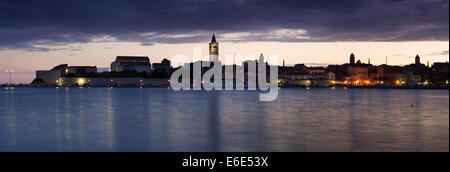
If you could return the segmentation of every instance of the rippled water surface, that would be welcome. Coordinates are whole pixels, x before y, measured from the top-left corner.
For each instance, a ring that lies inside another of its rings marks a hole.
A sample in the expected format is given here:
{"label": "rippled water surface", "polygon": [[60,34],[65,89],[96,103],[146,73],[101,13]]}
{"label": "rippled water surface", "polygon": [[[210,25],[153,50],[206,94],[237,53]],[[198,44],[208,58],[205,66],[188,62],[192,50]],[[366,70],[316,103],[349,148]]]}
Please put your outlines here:
{"label": "rippled water surface", "polygon": [[277,100],[273,102],[258,102],[259,92],[240,92],[236,91],[212,92],[176,92],[166,89],[106,88],[59,88],[17,88],[13,90],[0,89],[0,151],[224,151],[393,151],[449,151],[449,90],[437,90],[337,89],[281,89]]}

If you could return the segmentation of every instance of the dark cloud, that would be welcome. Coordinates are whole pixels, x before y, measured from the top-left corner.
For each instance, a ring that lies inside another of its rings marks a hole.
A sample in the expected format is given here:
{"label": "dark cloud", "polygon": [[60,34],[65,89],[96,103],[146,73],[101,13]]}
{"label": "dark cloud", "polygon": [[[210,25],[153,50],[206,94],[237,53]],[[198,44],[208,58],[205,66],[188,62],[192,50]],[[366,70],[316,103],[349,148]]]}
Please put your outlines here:
{"label": "dark cloud", "polygon": [[152,45],[156,43],[177,43],[196,42],[208,40],[212,31],[216,30],[219,34],[220,41],[272,41],[295,42],[318,41],[396,41],[449,40],[449,0],[322,0],[318,1],[304,0],[154,0],[88,0],[66,1],[34,0],[1,0],[0,5],[0,48],[40,50],[40,45],[62,45],[75,42],[80,43],[95,41],[98,37],[106,37],[111,38],[102,41],[133,41],[140,42],[144,45]]}

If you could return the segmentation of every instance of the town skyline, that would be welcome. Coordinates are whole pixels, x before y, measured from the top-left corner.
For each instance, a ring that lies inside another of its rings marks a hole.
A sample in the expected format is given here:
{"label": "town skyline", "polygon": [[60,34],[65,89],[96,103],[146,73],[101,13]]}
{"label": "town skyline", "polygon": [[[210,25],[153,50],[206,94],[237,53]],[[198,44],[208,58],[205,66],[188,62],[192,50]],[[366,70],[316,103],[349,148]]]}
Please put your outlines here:
{"label": "town skyline", "polygon": [[374,0],[342,1],[325,0],[318,2],[291,0],[280,1],[260,0],[236,0],[224,1],[216,0],[202,1],[186,0],[182,2],[176,0],[154,1],[118,1],[113,3],[103,0],[84,2],[19,1],[5,0],[0,3],[0,84],[9,81],[9,74],[4,71],[12,69],[15,83],[26,83],[32,80],[34,71],[46,69],[58,64],[85,65],[104,67],[117,56],[148,56],[153,63],[180,54],[192,56],[192,47],[202,47],[204,56],[208,55],[208,47],[205,43],[209,41],[213,32],[217,33],[217,38],[221,45],[220,54],[225,55],[240,54],[257,56],[261,53],[268,55],[278,55],[289,64],[305,63],[315,65],[339,64],[345,63],[348,55],[354,52],[361,61],[367,61],[370,57],[373,64],[383,64],[387,55],[391,65],[408,65],[417,54],[421,56],[423,61],[438,62],[449,61],[449,9],[447,0],[424,1],[419,0],[398,1],[394,0],[372,1]]}
{"label": "town skyline", "polygon": [[[333,50],[334,55],[320,55],[331,53],[317,51],[315,56],[312,52],[305,50],[315,47],[310,45],[297,45],[303,43],[269,43],[267,44],[282,45],[291,48],[298,46],[306,51],[299,50],[298,57],[286,56],[280,55],[279,63],[280,67],[284,59],[287,66],[292,66],[296,64],[304,64],[311,67],[318,66],[324,66],[348,63],[348,58],[352,52],[355,54],[357,59],[364,63],[368,63],[369,58],[372,65],[379,65],[386,64],[386,56],[388,59],[388,65],[402,66],[414,63],[414,56],[419,55],[422,59],[422,63],[448,62],[448,51],[444,50],[438,51],[436,45],[444,44],[448,49],[448,42],[416,42],[419,46],[429,44],[432,50],[411,51],[408,55],[405,50],[400,50],[398,54],[392,53],[388,53],[384,57],[382,54],[370,56],[374,51],[380,51],[389,46],[397,47],[401,47],[409,43],[378,43],[374,42],[370,43],[341,43],[342,45],[337,45],[340,43],[308,43],[311,44],[318,44],[325,49],[332,47],[340,47],[347,50]],[[65,58],[64,55],[49,55],[59,57],[49,58],[54,59],[54,63],[50,62],[42,63],[42,61],[31,61],[31,64],[26,65],[22,65],[8,55],[10,53],[14,54],[14,51],[5,51],[1,51],[0,58],[3,63],[0,64],[1,73],[0,74],[0,83],[9,83],[10,74],[5,71],[13,70],[13,84],[29,84],[35,77],[35,71],[49,68],[59,64],[68,64],[76,66],[96,66],[101,70],[108,70],[110,66],[110,61],[118,56],[124,55],[137,56],[146,56],[150,58],[151,63],[158,63],[164,59],[171,59],[171,57],[182,53],[191,51],[191,53],[182,54],[192,58],[192,51],[193,47],[189,48],[186,44],[175,44],[173,45],[161,45],[157,46],[175,47],[170,49],[175,53],[169,57],[160,55],[158,56],[151,54],[170,54],[167,52],[145,53],[145,51],[139,48],[135,51],[140,53],[128,53],[117,51],[116,55],[112,54],[111,49],[97,52],[97,57],[90,57],[86,59],[85,55],[67,55]],[[239,53],[239,51],[233,51],[233,47],[239,50],[242,50],[236,47],[246,47],[249,45],[261,45],[265,43],[233,43],[220,41],[220,35],[218,35],[218,39],[221,45],[220,54],[219,56],[222,60],[225,55],[231,55],[236,54],[246,56],[254,56],[255,58],[262,53],[267,56],[272,55],[278,55],[269,52],[281,52],[274,49],[278,46],[270,47],[266,47],[269,51],[262,50],[258,52],[255,47],[251,48],[246,48],[243,52],[255,52],[253,53]],[[20,53],[26,56],[36,56],[33,58],[40,58],[37,56],[47,56],[53,51],[43,52],[28,52],[24,51]],[[208,48],[206,43],[192,44],[188,44],[202,48],[202,57],[208,56]],[[371,43],[374,49],[368,49],[361,51],[356,50],[354,51],[342,47],[348,46],[363,47],[370,47]],[[158,47],[144,47],[143,48],[153,49]],[[310,55],[301,57],[301,53]],[[76,52],[83,54],[83,49]],[[99,55],[103,52],[110,55]],[[233,64],[226,61],[226,65]],[[373,44],[380,45],[377,48]],[[284,51],[287,48],[280,48]],[[332,56],[331,59],[326,57]],[[255,60],[253,59],[244,59],[247,60]],[[423,52],[421,53],[413,53],[415,52]],[[3,60],[8,58],[8,61]],[[88,52],[92,50],[85,50]],[[177,49],[173,48],[180,47]]]}

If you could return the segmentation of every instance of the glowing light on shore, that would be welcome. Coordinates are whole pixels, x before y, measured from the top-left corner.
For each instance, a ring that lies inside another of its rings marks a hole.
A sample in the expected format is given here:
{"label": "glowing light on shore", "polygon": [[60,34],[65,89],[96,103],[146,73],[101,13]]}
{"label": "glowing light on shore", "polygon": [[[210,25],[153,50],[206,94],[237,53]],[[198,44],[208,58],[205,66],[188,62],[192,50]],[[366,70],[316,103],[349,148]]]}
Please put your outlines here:
{"label": "glowing light on shore", "polygon": [[84,79],[80,79],[79,78],[78,83],[79,86],[83,86],[86,82]]}

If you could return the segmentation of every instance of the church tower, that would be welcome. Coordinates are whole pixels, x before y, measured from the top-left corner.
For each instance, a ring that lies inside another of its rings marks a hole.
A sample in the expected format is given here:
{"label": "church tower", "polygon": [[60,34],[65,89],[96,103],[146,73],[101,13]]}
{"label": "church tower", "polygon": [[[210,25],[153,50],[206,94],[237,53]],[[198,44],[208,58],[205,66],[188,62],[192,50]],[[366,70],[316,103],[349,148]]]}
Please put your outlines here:
{"label": "church tower", "polygon": [[420,60],[420,56],[418,54],[415,58],[415,63],[416,65],[420,65],[421,64]]}
{"label": "church tower", "polygon": [[352,53],[350,56],[350,64],[355,64],[355,55]]}
{"label": "church tower", "polygon": [[209,44],[209,54],[210,62],[220,61],[219,60],[219,44],[216,40],[215,34],[213,34],[211,42]]}

